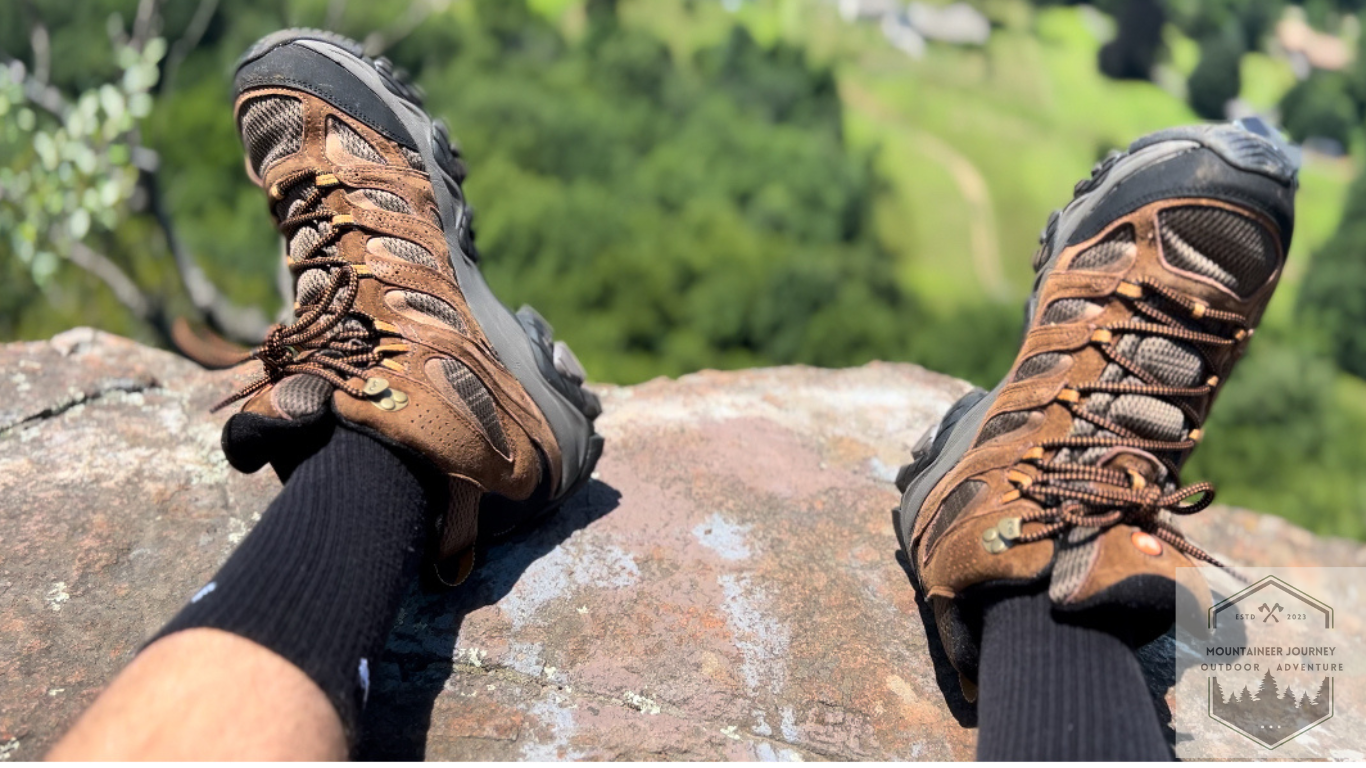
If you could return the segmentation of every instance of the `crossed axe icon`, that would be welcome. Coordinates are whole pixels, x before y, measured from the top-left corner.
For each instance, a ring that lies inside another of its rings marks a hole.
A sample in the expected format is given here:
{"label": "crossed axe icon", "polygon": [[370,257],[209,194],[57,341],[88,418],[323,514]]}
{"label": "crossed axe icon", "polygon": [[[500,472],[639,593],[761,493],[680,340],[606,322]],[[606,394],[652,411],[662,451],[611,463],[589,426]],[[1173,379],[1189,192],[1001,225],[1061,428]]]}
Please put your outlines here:
{"label": "crossed axe icon", "polygon": [[1278,602],[1274,606],[1269,606],[1264,602],[1259,608],[1259,610],[1267,614],[1263,620],[1264,623],[1269,620],[1273,620],[1279,624],[1279,620],[1276,616],[1276,614],[1284,609]]}

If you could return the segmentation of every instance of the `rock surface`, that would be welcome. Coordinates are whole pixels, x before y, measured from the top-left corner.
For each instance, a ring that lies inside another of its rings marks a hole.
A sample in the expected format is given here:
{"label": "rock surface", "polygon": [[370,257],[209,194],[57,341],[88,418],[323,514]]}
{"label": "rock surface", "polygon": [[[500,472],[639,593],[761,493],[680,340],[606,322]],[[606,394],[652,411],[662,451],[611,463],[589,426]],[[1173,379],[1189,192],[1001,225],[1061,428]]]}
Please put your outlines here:
{"label": "rock surface", "polygon": [[[540,529],[499,546],[466,586],[445,595],[409,592],[370,697],[362,756],[401,759],[965,759],[974,753],[973,709],[963,701],[936,645],[927,640],[914,591],[897,559],[889,512],[898,497],[890,481],[913,443],[968,385],[911,365],[876,363],[849,370],[790,368],[692,375],[625,388],[601,387],[607,450],[594,482]],[[225,414],[207,411],[232,385],[232,373],[208,373],[179,358],[98,332],[78,328],[48,341],[0,346],[0,634],[0,759],[37,759],[139,648],[211,575],[280,488],[270,471],[246,477],[228,469],[217,444]],[[1366,565],[1366,550],[1358,543],[1317,538],[1277,519],[1225,508],[1197,515],[1191,533],[1229,558],[1279,564]],[[1143,650],[1156,694],[1169,685],[1171,650],[1160,642]]]}

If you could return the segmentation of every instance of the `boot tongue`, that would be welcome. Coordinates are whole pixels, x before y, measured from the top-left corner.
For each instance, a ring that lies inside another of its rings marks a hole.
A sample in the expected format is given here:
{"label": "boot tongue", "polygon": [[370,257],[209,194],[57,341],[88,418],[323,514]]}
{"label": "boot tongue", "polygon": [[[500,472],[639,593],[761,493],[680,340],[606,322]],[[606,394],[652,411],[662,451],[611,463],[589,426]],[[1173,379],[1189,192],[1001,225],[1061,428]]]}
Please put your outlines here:
{"label": "boot tongue", "polygon": [[[1105,417],[1144,439],[1176,442],[1184,438],[1195,425],[1189,423],[1179,407],[1161,398],[1146,395],[1095,393],[1090,396],[1083,407],[1089,412]],[[1075,526],[1059,539],[1050,581],[1050,596],[1055,604],[1065,605],[1078,595],[1089,593],[1102,574],[1099,542],[1108,531]],[[1174,387],[1190,387],[1200,380],[1203,370],[1202,358],[1186,344],[1163,337],[1128,334],[1117,339],[1116,352],[1163,384]],[[1119,470],[1130,477],[1131,484],[1170,490],[1175,480],[1153,453],[1135,447],[1098,447],[1079,451],[1063,449],[1057,459]],[[1149,384],[1112,362],[1104,370],[1098,380],[1108,383]],[[1118,437],[1081,418],[1075,418],[1072,429],[1072,435]]]}
{"label": "boot tongue", "polygon": [[[290,97],[268,95],[248,101],[242,110],[240,129],[252,170],[264,178],[274,166],[301,150],[303,134],[302,102]],[[296,375],[283,380],[278,386],[277,409],[293,418],[316,411],[325,393],[330,393],[332,386],[318,376]],[[294,230],[286,244],[289,259],[294,262],[335,256],[339,253],[335,243],[319,249],[315,247],[332,232],[332,224],[326,219],[308,222]],[[336,268],[321,266],[299,272],[295,284],[295,301],[302,307],[312,307],[324,297]],[[289,188],[283,198],[274,204],[273,213],[279,222],[300,214],[318,210],[327,203],[321,200],[307,211],[303,208],[317,189],[312,183],[298,183]],[[319,343],[325,342],[344,331],[365,330],[358,318],[348,316],[332,330],[315,341]],[[333,312],[340,311],[341,295],[332,300]],[[363,342],[352,340],[348,346],[363,347]]]}
{"label": "boot tongue", "polygon": [[[302,104],[297,98],[275,95],[266,95],[249,100],[242,107],[239,127],[252,171],[263,178],[276,164],[301,151],[304,125]],[[291,260],[298,261],[330,231],[330,223],[323,221],[309,223],[297,229],[288,240],[287,249]],[[301,212],[303,204],[314,192],[313,184],[297,184],[288,190],[284,198],[275,203],[273,211],[277,220],[283,221]],[[296,283],[296,298],[304,305],[314,302],[325,288],[330,270],[318,269],[303,272]],[[335,246],[329,246],[313,255],[330,257],[336,254]]]}
{"label": "boot tongue", "polygon": [[[1089,592],[1096,579],[1103,578],[1101,539],[1111,533],[1112,529],[1077,526],[1071,528],[1057,541],[1053,568],[1049,578],[1049,595],[1055,604],[1067,605],[1078,595]],[[1166,469],[1158,459],[1150,453],[1136,449],[1121,447],[1104,449],[1105,455],[1095,463],[1102,468],[1116,470],[1129,477],[1130,488],[1141,489],[1162,488],[1170,483]]]}

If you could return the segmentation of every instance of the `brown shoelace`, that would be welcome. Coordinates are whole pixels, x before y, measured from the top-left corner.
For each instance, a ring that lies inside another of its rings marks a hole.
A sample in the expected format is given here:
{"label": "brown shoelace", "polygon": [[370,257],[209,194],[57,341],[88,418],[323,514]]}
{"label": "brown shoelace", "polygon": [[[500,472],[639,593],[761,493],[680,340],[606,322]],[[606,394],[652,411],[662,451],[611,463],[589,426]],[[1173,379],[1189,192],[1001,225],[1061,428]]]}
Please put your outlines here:
{"label": "brown shoelace", "polygon": [[[278,228],[289,242],[303,225],[328,220],[331,229],[296,259],[288,259],[288,267],[297,280],[304,271],[315,269],[331,269],[327,286],[316,301],[296,306],[296,319],[292,324],[272,326],[263,344],[242,360],[260,360],[264,373],[213,407],[215,411],[249,396],[291,375],[304,373],[318,376],[353,397],[365,398],[366,394],[349,380],[364,377],[367,370],[381,363],[388,349],[379,344],[381,333],[372,317],[354,310],[360,282],[365,270],[338,256],[319,256],[325,248],[338,241],[346,230],[359,227],[353,218],[321,208],[313,211],[326,196],[325,189],[340,183],[331,173],[315,170],[302,170],[286,177],[271,187],[270,194],[273,201],[279,202],[294,188],[310,180],[314,187],[302,198],[296,214],[281,221]],[[348,317],[361,320],[366,328],[337,328]]]}
{"label": "brown shoelace", "polygon": [[[1160,454],[1185,452],[1198,444],[1200,429],[1192,429],[1186,439],[1175,441],[1146,438],[1104,416],[1083,408],[1081,396],[1088,393],[1131,394],[1160,398],[1179,407],[1191,424],[1200,422],[1199,414],[1185,399],[1208,396],[1219,382],[1213,375],[1198,387],[1170,387],[1118,351],[1115,338],[1123,332],[1171,338],[1189,343],[1200,354],[1205,369],[1213,369],[1206,350],[1236,345],[1252,333],[1242,315],[1211,309],[1150,280],[1122,283],[1116,294],[1128,300],[1140,316],[1095,332],[1091,339],[1107,359],[1144,383],[1094,382],[1064,389],[1058,399],[1074,415],[1115,436],[1072,436],[1044,443],[1026,453],[1022,461],[1036,471],[1032,474],[1014,468],[1008,475],[1022,496],[1034,500],[1044,508],[1021,515],[1021,522],[1044,523],[1042,528],[1015,538],[1022,544],[1058,535],[1076,526],[1103,529],[1120,524],[1132,525],[1156,537],[1189,556],[1222,567],[1215,558],[1185,538],[1162,514],[1163,509],[1181,517],[1202,511],[1214,501],[1214,485],[1204,481],[1167,492],[1136,472],[1044,459],[1044,452],[1065,449],[1082,450],[1100,447],[1127,447],[1153,452],[1179,487],[1177,463]],[[1189,329],[1169,314],[1142,300],[1145,289],[1185,311],[1190,317],[1232,327],[1228,336]]]}

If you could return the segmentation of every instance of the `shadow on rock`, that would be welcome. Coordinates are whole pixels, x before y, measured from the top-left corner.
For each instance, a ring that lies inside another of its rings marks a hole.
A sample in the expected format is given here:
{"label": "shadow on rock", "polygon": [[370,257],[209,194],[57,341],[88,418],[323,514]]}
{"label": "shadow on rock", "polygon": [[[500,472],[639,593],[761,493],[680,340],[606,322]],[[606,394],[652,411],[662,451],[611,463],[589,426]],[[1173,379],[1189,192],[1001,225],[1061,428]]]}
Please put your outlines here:
{"label": "shadow on rock", "polygon": [[578,531],[617,508],[621,494],[610,486],[594,480],[534,529],[490,547],[485,563],[477,568],[466,583],[446,593],[425,591],[416,581],[409,586],[380,663],[376,666],[357,756],[365,760],[424,760],[433,706],[454,668],[453,654],[464,617],[472,611],[492,605],[507,595],[528,567]]}
{"label": "shadow on rock", "polygon": [[917,608],[924,627],[929,653],[934,667],[936,683],[943,694],[946,705],[961,727],[975,728],[977,724],[977,710],[975,705],[967,700],[963,695],[958,673],[949,660],[935,623],[933,610],[924,599],[916,583],[904,551],[898,549],[895,555],[915,591]]}
{"label": "shadow on rock", "polygon": [[1166,700],[1166,694],[1176,682],[1176,633],[1174,628],[1167,633],[1135,651],[1137,657],[1157,713],[1159,724],[1169,745],[1175,746],[1177,739],[1177,735],[1174,726],[1173,714]]}

